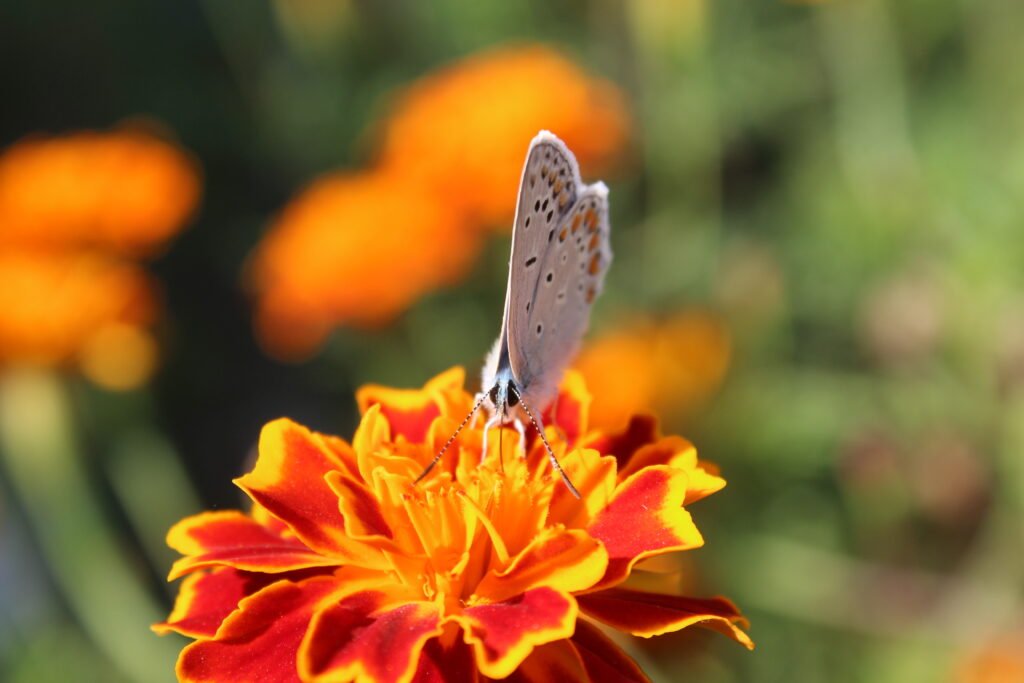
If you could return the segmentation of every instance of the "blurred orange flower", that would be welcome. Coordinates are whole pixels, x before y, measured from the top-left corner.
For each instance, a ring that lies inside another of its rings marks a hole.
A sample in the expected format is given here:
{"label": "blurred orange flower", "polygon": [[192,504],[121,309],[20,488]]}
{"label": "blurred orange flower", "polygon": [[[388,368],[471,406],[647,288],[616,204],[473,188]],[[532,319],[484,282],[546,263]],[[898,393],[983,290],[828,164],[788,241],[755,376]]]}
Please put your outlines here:
{"label": "blurred orange flower", "polygon": [[185,152],[165,141],[140,131],[124,130],[107,133],[83,132],[55,138],[31,138],[15,144],[0,157],[0,244],[97,247],[130,254],[149,253],[179,230],[196,206],[199,194],[199,180],[196,166]]}
{"label": "blurred orange flower", "polygon": [[466,232],[463,221],[439,198],[423,188],[385,172],[336,173],[319,179],[290,202],[257,248],[249,265],[249,277],[257,299],[256,331],[265,347],[278,357],[297,358],[312,352],[336,325],[347,324],[370,328],[390,321],[422,294],[462,278],[479,249],[479,239]]}
{"label": "blurred orange flower", "polygon": [[720,385],[729,364],[731,346],[729,333],[720,321],[706,312],[688,310],[662,322],[641,319],[597,339],[585,346],[576,363],[596,398],[591,410],[591,420],[594,425],[605,428],[623,427],[631,415],[638,412],[655,413],[678,417],[697,406]]}
{"label": "blurred orange flower", "polygon": [[247,273],[257,300],[256,329],[264,348],[279,358],[300,359],[313,353],[335,327],[347,324],[366,328],[387,323],[426,293],[463,277],[481,249],[480,226],[506,220],[512,215],[525,149],[539,129],[548,129],[561,137],[589,171],[611,160],[624,144],[628,123],[622,94],[611,84],[591,77],[559,54],[542,46],[500,49],[478,54],[422,79],[403,94],[384,125],[378,166],[368,171],[336,173],[316,181],[289,204],[253,254]]}
{"label": "blurred orange flower", "polygon": [[961,662],[953,679],[957,683],[1014,683],[1024,680],[1024,631],[1017,630],[1003,633],[989,640]]}
{"label": "blurred orange flower", "polygon": [[144,326],[151,323],[155,315],[155,303],[150,280],[142,268],[94,253],[55,253],[6,249],[0,252],[0,363],[19,361],[53,364],[70,359],[96,335],[109,326],[117,324]]}
{"label": "blurred orange flower", "polygon": [[391,117],[384,123],[381,163],[409,176],[412,184],[434,188],[451,206],[460,208],[474,222],[507,228],[514,208],[525,148],[538,130],[547,129],[560,137],[575,154],[587,176],[600,171],[623,149],[629,126],[623,93],[609,82],[592,77],[555,50],[535,45],[503,48],[479,53],[423,78],[399,97]]}
{"label": "blurred orange flower", "polygon": [[107,133],[83,132],[60,137],[25,139],[0,155],[0,364],[31,363],[50,365],[76,363],[81,371],[100,385],[125,390],[147,379],[156,363],[156,347],[148,328],[158,318],[158,303],[153,282],[143,268],[128,258],[153,252],[183,226],[198,201],[199,183],[197,168],[186,152],[152,135],[130,129]]}

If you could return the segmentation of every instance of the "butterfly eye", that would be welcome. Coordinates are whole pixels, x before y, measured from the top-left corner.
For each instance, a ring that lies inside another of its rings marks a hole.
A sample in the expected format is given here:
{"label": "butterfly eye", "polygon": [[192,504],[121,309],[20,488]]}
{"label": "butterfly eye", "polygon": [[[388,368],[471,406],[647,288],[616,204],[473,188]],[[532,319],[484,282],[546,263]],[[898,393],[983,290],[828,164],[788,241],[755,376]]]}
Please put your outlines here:
{"label": "butterfly eye", "polygon": [[508,407],[515,407],[519,402],[519,396],[517,391],[514,390],[509,392],[507,403]]}
{"label": "butterfly eye", "polygon": [[497,399],[498,390],[498,386],[499,385],[495,384],[488,393],[488,397],[489,397],[493,405],[497,406],[498,397]]}

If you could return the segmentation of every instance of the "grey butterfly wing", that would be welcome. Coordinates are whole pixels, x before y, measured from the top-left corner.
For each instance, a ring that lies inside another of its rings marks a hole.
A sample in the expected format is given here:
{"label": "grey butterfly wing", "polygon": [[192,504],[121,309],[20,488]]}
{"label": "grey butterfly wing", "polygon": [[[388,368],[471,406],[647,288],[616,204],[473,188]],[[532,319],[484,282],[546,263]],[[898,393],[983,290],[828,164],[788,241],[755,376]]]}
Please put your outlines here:
{"label": "grey butterfly wing", "polygon": [[612,257],[609,240],[607,188],[601,183],[583,186],[575,158],[560,140],[552,135],[541,133],[531,146],[524,169],[515,226],[506,306],[505,339],[512,372],[528,404],[540,410],[551,400],[563,373],[575,354],[589,322],[590,310],[600,292]]}

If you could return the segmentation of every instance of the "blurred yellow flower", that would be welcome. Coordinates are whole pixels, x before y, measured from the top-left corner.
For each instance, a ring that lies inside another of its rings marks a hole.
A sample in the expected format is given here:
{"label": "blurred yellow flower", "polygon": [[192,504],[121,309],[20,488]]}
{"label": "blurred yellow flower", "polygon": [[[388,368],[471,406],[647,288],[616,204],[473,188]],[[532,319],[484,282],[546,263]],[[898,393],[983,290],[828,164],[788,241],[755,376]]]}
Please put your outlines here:
{"label": "blurred yellow flower", "polygon": [[669,418],[682,415],[696,407],[719,386],[729,365],[731,347],[729,334],[721,322],[704,311],[686,311],[662,322],[640,319],[598,338],[584,347],[576,363],[595,399],[591,407],[591,421],[596,426],[611,429],[622,428],[632,414],[640,412],[657,413]]}
{"label": "blurred yellow flower", "polygon": [[384,123],[381,163],[408,176],[412,185],[431,187],[452,206],[461,209],[472,221],[507,228],[514,208],[525,148],[538,130],[548,129],[561,138],[575,154],[586,175],[595,175],[622,150],[630,127],[623,95],[612,83],[592,77],[551,48],[534,45],[502,48],[476,54],[421,79],[399,97],[391,117]]}
{"label": "blurred yellow flower", "polygon": [[52,138],[29,138],[13,145],[0,158],[0,245],[18,244],[98,247],[130,254],[149,253],[178,231],[197,205],[200,185],[196,166],[184,151],[154,136],[135,130],[121,130],[107,133],[83,132]]}
{"label": "blurred yellow flower", "polygon": [[314,351],[334,327],[345,323],[370,328],[390,321],[424,293],[459,280],[470,266],[479,248],[479,239],[468,233],[462,220],[446,203],[425,189],[386,172],[338,173],[320,178],[291,201],[257,247],[249,265],[249,280],[257,300],[256,329],[266,350],[281,358],[300,358]]}
{"label": "blurred yellow flower", "polygon": [[150,324],[155,316],[155,301],[150,280],[142,268],[98,254],[70,252],[66,253],[40,252],[28,249],[6,250],[0,251],[0,363],[17,362],[56,364],[70,360],[95,337],[112,325],[138,327]]}

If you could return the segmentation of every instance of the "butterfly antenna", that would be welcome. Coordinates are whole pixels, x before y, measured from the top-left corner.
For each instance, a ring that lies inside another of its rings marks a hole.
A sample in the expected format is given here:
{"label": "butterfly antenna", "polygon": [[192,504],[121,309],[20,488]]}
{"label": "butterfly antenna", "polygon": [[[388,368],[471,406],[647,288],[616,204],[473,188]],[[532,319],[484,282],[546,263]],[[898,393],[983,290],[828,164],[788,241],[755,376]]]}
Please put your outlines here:
{"label": "butterfly antenna", "polygon": [[424,469],[419,476],[412,483],[417,484],[429,474],[439,461],[458,435],[481,406],[483,401],[487,396],[487,392],[482,392],[480,398],[478,399],[468,415],[463,420],[454,433],[450,436],[436,456],[433,459]]}
{"label": "butterfly antenna", "polygon": [[516,393],[519,401],[541,439],[546,449],[553,467],[559,474],[561,478],[569,490],[578,500],[581,496],[558,461],[547,439],[543,429],[535,418],[523,399],[522,395],[517,390]]}

